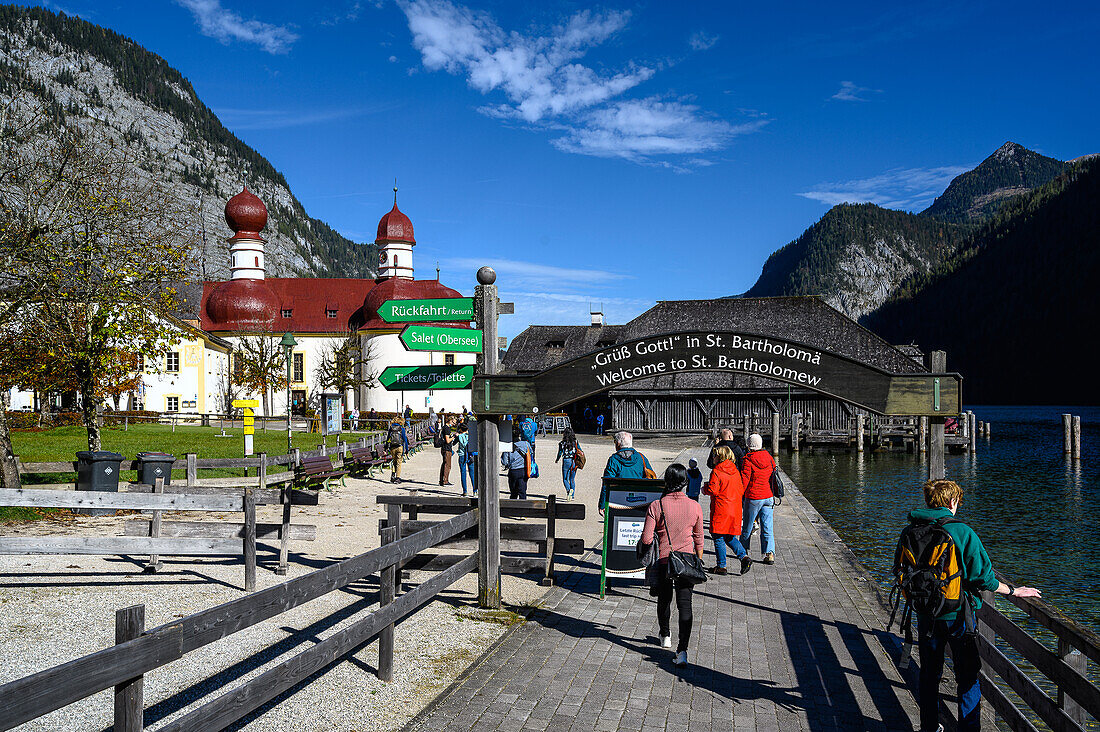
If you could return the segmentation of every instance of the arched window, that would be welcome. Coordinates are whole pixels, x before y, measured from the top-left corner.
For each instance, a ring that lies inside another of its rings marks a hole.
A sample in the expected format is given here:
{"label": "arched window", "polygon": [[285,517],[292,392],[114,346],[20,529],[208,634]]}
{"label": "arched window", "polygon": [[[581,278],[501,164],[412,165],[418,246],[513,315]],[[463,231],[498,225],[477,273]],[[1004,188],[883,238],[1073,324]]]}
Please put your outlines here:
{"label": "arched window", "polygon": [[255,258],[255,267],[258,268],[259,268],[259,259],[257,255]]}

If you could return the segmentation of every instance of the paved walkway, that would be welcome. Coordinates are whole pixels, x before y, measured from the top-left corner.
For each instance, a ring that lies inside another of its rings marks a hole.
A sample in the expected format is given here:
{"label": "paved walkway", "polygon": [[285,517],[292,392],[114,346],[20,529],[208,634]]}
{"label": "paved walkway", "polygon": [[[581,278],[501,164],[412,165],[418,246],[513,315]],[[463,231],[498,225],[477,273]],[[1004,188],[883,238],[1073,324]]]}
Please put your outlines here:
{"label": "paved walkway", "polygon": [[[844,546],[807,501],[795,490],[776,513],[777,565],[756,564],[746,576],[713,577],[695,591],[693,607],[695,621],[686,669],[672,666],[672,652],[656,646],[655,602],[637,580],[612,581],[605,601],[598,596],[598,553],[546,595],[545,604],[461,679],[433,707],[410,724],[410,730],[538,730],[571,731],[752,730],[763,732],[795,730],[911,730],[918,727],[915,701],[880,640],[885,619],[866,582],[856,572]],[[760,558],[758,537],[754,536],[753,557]]]}

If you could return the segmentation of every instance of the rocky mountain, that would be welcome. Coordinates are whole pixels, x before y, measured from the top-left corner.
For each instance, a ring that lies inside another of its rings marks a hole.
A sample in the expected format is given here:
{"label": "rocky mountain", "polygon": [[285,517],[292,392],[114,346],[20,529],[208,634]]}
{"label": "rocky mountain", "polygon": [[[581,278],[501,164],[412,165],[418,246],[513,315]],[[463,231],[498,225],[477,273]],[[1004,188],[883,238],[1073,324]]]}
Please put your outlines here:
{"label": "rocky mountain", "polygon": [[797,295],[821,295],[828,303],[857,320],[887,302],[901,284],[916,275],[932,271],[953,254],[970,229],[993,217],[1012,200],[1054,179],[1067,164],[1041,155],[1008,141],[977,167],[956,177],[933,205],[919,214],[889,210],[870,204],[837,204],[797,239],[777,251],[765,262],[760,278],[744,296]]}
{"label": "rocky mountain", "polygon": [[86,128],[96,127],[109,138],[124,140],[146,170],[170,184],[181,199],[195,206],[201,220],[195,228],[203,234],[193,245],[198,278],[217,279],[228,275],[227,229],[223,217],[224,203],[245,185],[262,198],[269,209],[267,259],[269,276],[374,277],[376,260],[373,244],[355,243],[306,213],[284,178],[264,157],[226,129],[179,71],[132,40],[78,18],[42,9],[0,5],[0,105],[16,96],[35,97],[53,118]]}
{"label": "rocky mountain", "polygon": [[1092,335],[1100,328],[1100,301],[1094,292],[1100,273],[1100,158],[1091,155],[1073,164],[1053,181],[1005,205],[997,216],[971,231],[952,256],[944,259],[932,272],[915,275],[900,286],[893,298],[863,319],[865,325],[895,343],[917,342],[925,349],[944,349],[948,354],[948,369],[964,374],[963,392],[966,403],[1023,404],[1100,404],[1100,388],[1094,376]]}
{"label": "rocky mountain", "polygon": [[953,251],[960,237],[957,226],[914,214],[886,209],[872,204],[842,204],[835,206],[798,238],[771,255],[765,263],[760,278],[743,296],[799,295],[822,295],[829,304],[854,318],[867,314],[886,301],[898,286],[916,271],[927,271]]}
{"label": "rocky mountain", "polygon": [[1006,143],[975,168],[956,177],[943,192],[923,214],[954,223],[971,223],[989,218],[1010,199],[1045,184],[1062,172],[1067,163],[1038,154],[1012,141]]}

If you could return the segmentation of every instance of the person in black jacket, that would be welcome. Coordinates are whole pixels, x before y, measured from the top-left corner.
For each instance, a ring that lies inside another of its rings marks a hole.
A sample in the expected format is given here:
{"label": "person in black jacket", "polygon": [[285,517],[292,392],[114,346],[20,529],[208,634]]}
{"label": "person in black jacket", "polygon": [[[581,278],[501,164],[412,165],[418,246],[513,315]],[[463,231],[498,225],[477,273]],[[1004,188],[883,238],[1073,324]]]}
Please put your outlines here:
{"label": "person in black jacket", "polygon": [[[723,428],[719,434],[719,438],[714,447],[725,445],[733,452],[735,463],[740,472],[743,464],[744,458],[747,453],[743,437],[735,437],[729,428]],[[708,468],[712,469],[716,466],[710,464],[710,458],[708,458]]]}

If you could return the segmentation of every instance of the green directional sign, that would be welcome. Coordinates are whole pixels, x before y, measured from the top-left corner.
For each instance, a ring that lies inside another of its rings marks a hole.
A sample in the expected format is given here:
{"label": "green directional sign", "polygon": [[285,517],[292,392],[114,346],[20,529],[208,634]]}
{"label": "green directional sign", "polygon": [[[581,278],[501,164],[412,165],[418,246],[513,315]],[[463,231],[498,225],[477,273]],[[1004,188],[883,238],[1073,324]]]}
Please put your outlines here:
{"label": "green directional sign", "polygon": [[439,298],[435,299],[401,300],[387,300],[377,310],[379,316],[385,321],[391,323],[414,322],[453,322],[474,320],[473,305],[473,298]]}
{"label": "green directional sign", "polygon": [[378,380],[386,390],[394,391],[407,390],[452,389],[462,389],[469,388],[472,382],[474,371],[474,365],[453,366],[406,366],[385,368]]}
{"label": "green directional sign", "polygon": [[407,350],[420,351],[482,352],[482,331],[470,329],[412,325],[407,325],[401,332],[400,339]]}

